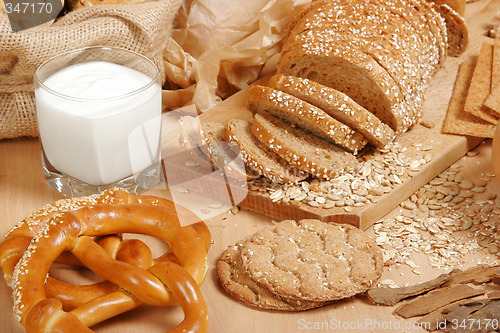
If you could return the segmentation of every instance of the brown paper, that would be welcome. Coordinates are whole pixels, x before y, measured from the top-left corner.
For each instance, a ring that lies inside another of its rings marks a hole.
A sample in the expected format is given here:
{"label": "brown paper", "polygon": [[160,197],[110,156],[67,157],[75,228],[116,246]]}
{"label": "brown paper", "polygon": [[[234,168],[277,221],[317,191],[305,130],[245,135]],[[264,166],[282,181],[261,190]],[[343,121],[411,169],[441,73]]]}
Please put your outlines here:
{"label": "brown paper", "polygon": [[225,98],[244,88],[262,76],[263,72],[269,72],[274,70],[277,57],[279,54],[286,27],[296,12],[312,0],[247,0],[243,1],[225,0],[187,0],[179,12],[170,43],[163,53],[168,84],[166,85],[163,96],[164,108],[173,109],[188,104],[195,104],[199,111],[206,111]]}

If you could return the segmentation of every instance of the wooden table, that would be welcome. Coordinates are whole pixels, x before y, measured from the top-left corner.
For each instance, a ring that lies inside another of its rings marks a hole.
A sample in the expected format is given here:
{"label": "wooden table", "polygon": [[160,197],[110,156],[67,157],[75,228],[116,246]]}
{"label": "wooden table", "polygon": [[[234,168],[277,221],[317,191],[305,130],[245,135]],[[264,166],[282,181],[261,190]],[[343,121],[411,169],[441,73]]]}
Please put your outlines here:
{"label": "wooden table", "polygon": [[[214,267],[216,260],[225,248],[247,235],[255,232],[270,223],[270,218],[243,209],[234,215],[227,212],[206,221],[212,233],[213,243],[209,253],[209,272],[202,288],[209,310],[210,325],[209,332],[222,332],[226,333],[243,332],[426,332],[422,329],[411,326],[416,320],[404,320],[392,314],[393,308],[373,305],[361,296],[338,302],[327,307],[300,313],[286,313],[262,311],[244,305],[226,294],[218,284]],[[0,236],[4,234],[26,215],[45,204],[54,202],[62,196],[45,184],[40,163],[40,145],[37,139],[0,140]],[[164,332],[178,324],[182,319],[183,314],[179,307],[162,308],[146,306],[114,318],[93,328],[98,332]],[[417,257],[413,259],[419,264],[423,275],[415,275],[407,266],[393,267],[385,270],[382,279],[391,279],[401,285],[407,282],[412,284],[427,280],[439,275],[441,271],[428,265],[424,258]],[[491,171],[491,140],[486,140],[474,150],[479,153],[473,157],[467,157],[460,160],[465,175],[472,180],[478,179],[480,175]],[[2,280],[0,284],[0,331],[11,333],[24,332],[23,327],[15,321],[11,311],[12,301],[10,290]],[[471,17],[479,10],[487,5],[489,1],[483,0],[468,5],[467,17]],[[470,266],[491,256],[485,250],[468,257]],[[500,193],[500,186],[493,180],[488,184],[487,193]],[[54,273],[71,280],[75,271],[62,269]],[[393,217],[400,211],[398,207],[385,218]],[[374,229],[368,229],[367,233],[372,234]]]}

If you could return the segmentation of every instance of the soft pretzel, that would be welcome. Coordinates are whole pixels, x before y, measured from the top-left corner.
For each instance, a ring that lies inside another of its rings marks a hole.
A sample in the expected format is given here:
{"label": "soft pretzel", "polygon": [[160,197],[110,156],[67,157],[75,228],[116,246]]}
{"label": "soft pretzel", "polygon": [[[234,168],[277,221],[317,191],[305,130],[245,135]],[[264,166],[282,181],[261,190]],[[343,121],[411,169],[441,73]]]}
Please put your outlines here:
{"label": "soft pretzel", "polygon": [[[70,328],[74,331],[91,332],[87,327],[145,303],[157,305],[180,304],[187,316],[174,332],[206,332],[207,320],[206,306],[198,286],[203,282],[207,271],[206,253],[210,244],[210,233],[203,222],[181,228],[176,213],[189,214],[165,199],[149,196],[132,196],[122,190],[111,190],[95,196],[74,200],[63,200],[34,213],[20,223],[8,234],[6,239],[0,246],[0,263],[6,280],[13,289],[15,314],[28,331],[38,331],[42,332]],[[93,285],[81,286],[72,286],[48,276],[48,269],[58,257],[73,263],[83,264],[107,280]],[[172,251],[154,260],[147,245],[137,240],[122,241],[116,234],[125,232],[151,235],[164,240]],[[70,250],[72,255],[60,256]]]}

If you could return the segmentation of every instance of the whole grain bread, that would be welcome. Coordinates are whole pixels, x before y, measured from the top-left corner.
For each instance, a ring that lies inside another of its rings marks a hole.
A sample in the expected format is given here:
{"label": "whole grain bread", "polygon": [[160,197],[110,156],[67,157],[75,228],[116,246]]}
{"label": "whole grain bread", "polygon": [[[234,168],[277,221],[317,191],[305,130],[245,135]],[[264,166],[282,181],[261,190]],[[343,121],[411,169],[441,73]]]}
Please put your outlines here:
{"label": "whole grain bread", "polygon": [[351,128],[335,119],[322,110],[303,100],[287,93],[269,87],[258,85],[254,85],[248,89],[249,97],[249,109],[254,112],[267,112],[287,122],[303,129],[320,138],[337,145],[355,154],[366,145],[367,141],[362,135]]}
{"label": "whole grain bread", "polygon": [[294,36],[289,41],[284,52],[293,48],[292,41],[297,45],[316,43],[335,45],[340,48],[352,48],[369,56],[384,70],[385,70],[392,80],[394,90],[409,121],[406,127],[412,127],[418,120],[418,110],[420,110],[423,104],[423,94],[426,87],[424,77],[430,77],[429,70],[421,70],[418,66],[412,64],[417,63],[416,58],[421,55],[415,53],[411,53],[402,51],[397,54],[394,49],[404,50],[408,44],[416,42],[408,37],[409,33],[405,34],[398,28],[392,36],[400,36],[388,38],[384,37],[382,32],[376,36],[358,36],[358,34],[352,35],[350,31],[340,31],[337,29],[312,29]]}
{"label": "whole grain bread", "polygon": [[397,85],[387,72],[370,56],[351,47],[339,46],[332,44],[315,43],[311,44],[300,44],[294,49],[281,55],[277,68],[278,74],[307,78],[345,93],[359,104],[367,109],[398,133],[404,132],[413,121],[401,108],[401,97]]}
{"label": "whole grain bread", "polygon": [[269,85],[274,88],[295,96],[321,109],[337,120],[347,125],[364,136],[371,145],[378,148],[384,147],[389,143],[394,140],[395,136],[394,131],[371,113],[343,93],[315,82],[305,79],[277,74],[270,78]]}
{"label": "whole grain bread", "polygon": [[465,14],[466,2],[467,4],[468,0],[429,0],[436,4],[446,4],[456,11],[456,12],[462,16]]}
{"label": "whole grain bread", "polygon": [[444,19],[445,21],[447,32],[448,50],[447,48],[448,55],[456,57],[461,55],[466,49],[469,43],[469,35],[466,21],[460,14],[447,4],[441,4],[434,6]]}
{"label": "whole grain bread", "polygon": [[242,157],[246,164],[262,176],[266,177],[275,183],[296,183],[307,178],[308,174],[299,170],[291,165],[254,137],[251,133],[251,124],[243,120],[234,119],[229,121],[227,128],[227,140],[236,144],[240,147]]}
{"label": "whole grain bread", "polygon": [[351,171],[357,166],[358,162],[354,155],[328,142],[306,132],[281,121],[269,113],[264,112],[255,114],[252,126],[252,134],[261,142],[289,163],[299,169],[309,173],[319,178],[333,178],[347,171]]}

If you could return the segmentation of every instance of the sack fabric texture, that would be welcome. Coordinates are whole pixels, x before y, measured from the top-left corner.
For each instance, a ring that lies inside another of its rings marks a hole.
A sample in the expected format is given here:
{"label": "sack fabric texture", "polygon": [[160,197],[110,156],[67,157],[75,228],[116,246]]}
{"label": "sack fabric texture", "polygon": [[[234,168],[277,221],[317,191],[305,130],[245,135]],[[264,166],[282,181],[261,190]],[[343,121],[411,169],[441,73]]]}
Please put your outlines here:
{"label": "sack fabric texture", "polygon": [[29,29],[13,33],[7,17],[0,16],[0,139],[6,139],[27,136],[38,137],[38,131],[34,99],[33,76],[38,66],[55,55],[81,47],[101,45],[125,48],[139,53],[149,58],[159,67],[162,74],[162,82],[165,81],[162,54],[169,41],[175,17],[183,0],[160,0],[146,3],[122,5],[99,5],[82,8],[70,12],[51,24],[46,24]]}

